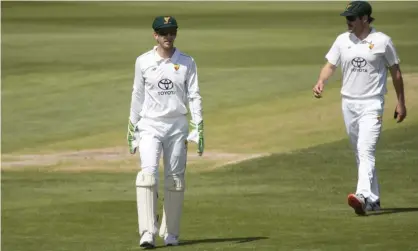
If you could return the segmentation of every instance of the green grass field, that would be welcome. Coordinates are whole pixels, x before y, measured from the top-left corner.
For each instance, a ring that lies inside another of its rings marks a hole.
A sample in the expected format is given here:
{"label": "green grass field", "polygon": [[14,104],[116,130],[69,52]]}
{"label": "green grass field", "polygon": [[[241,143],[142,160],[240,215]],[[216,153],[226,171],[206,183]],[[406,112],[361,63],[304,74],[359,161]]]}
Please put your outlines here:
{"label": "green grass field", "polygon": [[168,14],[176,16],[180,26],[176,46],[194,57],[198,65],[206,128],[206,155],[199,159],[191,152],[187,175],[187,187],[181,237],[182,245],[165,250],[330,250],[400,250],[418,250],[418,118],[415,111],[418,107],[418,2],[373,2],[375,27],[392,37],[402,61],[409,115],[405,122],[398,124],[391,118],[396,101],[390,80],[384,119],[384,129],[377,153],[377,165],[381,186],[383,210],[368,217],[357,217],[346,204],[346,195],[354,190],[357,176],[354,160],[345,132],[340,107],[340,74],[335,75],[321,100],[313,99],[311,89],[316,81],[326,53],[337,35],[345,30],[345,21],[339,14],[347,3],[339,2],[2,2],[2,65],[1,71],[2,95],[2,212],[2,251],[94,251],[139,250],[134,182],[138,168],[137,156],[129,156],[125,141],[127,121],[135,58],[153,46],[151,23],[155,16]]}

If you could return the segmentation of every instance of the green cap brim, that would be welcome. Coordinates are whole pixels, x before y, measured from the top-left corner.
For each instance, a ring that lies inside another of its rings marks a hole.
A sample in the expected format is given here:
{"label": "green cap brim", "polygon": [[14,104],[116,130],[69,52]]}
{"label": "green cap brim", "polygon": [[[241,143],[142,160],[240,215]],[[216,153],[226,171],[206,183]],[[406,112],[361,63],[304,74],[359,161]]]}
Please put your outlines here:
{"label": "green cap brim", "polygon": [[155,30],[158,30],[168,28],[178,28],[178,26],[177,25],[169,24],[165,24],[167,25],[162,25],[156,28]]}
{"label": "green cap brim", "polygon": [[340,16],[356,16],[358,15],[352,12],[344,11],[346,12],[341,13]]}

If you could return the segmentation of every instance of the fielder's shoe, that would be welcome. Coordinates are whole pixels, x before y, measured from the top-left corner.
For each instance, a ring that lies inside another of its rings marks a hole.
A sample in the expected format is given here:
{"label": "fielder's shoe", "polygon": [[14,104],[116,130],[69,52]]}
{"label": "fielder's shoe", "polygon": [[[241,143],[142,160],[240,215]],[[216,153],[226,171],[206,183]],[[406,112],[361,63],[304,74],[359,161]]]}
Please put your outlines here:
{"label": "fielder's shoe", "polygon": [[348,205],[354,209],[356,214],[359,215],[365,215],[366,213],[366,208],[367,200],[363,195],[359,194],[350,194],[348,197]]}
{"label": "fielder's shoe", "polygon": [[144,232],[140,240],[140,247],[143,247],[145,249],[151,249],[155,247],[155,239],[153,234],[149,232]]}
{"label": "fielder's shoe", "polygon": [[164,242],[166,246],[175,246],[179,245],[179,241],[177,236],[169,234],[166,234],[164,237]]}
{"label": "fielder's shoe", "polygon": [[366,206],[366,211],[380,211],[381,207],[380,205],[380,201],[379,200],[375,202],[368,202]]}

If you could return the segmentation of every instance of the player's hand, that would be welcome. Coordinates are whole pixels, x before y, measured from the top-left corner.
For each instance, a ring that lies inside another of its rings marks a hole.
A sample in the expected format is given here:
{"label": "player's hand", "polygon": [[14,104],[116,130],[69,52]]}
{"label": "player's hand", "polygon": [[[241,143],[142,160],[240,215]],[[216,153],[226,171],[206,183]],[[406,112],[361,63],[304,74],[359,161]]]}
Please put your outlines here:
{"label": "player's hand", "polygon": [[394,119],[396,119],[398,124],[399,123],[402,122],[406,117],[407,113],[406,109],[405,104],[401,103],[398,103],[395,109],[394,115]]}
{"label": "player's hand", "polygon": [[322,97],[322,93],[324,89],[325,84],[323,83],[325,82],[319,81],[318,81],[316,85],[313,88],[313,93],[316,98],[320,98]]}
{"label": "player's hand", "polygon": [[136,149],[137,147],[135,143],[135,127],[131,121],[129,120],[128,126],[127,139],[129,148],[129,152],[132,154],[134,154],[136,153]]}

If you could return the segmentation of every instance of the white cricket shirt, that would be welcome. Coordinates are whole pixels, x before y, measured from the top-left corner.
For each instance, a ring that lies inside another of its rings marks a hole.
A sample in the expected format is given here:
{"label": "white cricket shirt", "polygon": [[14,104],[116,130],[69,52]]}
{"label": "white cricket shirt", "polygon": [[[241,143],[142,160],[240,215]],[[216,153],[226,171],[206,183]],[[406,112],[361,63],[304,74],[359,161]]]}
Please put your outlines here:
{"label": "white cricket shirt", "polygon": [[181,52],[176,48],[174,53],[171,58],[163,59],[157,54],[156,45],[153,49],[141,55],[136,59],[135,68],[135,73],[130,112],[130,121],[135,124],[142,118],[151,118],[155,119],[162,118],[172,118],[186,115],[188,113],[187,104],[189,104],[192,120],[196,123],[202,122],[202,108],[201,97],[199,92],[197,68],[193,58]]}
{"label": "white cricket shirt", "polygon": [[341,65],[343,76],[341,94],[351,98],[366,98],[381,95],[385,95],[387,91],[386,87],[387,77],[387,67],[395,64],[399,64],[400,61],[398,57],[394,46],[390,37],[381,32],[378,32],[373,28],[368,36],[363,40],[358,39],[353,33],[346,32],[338,36],[331,48],[326,56],[327,61],[336,66]]}

